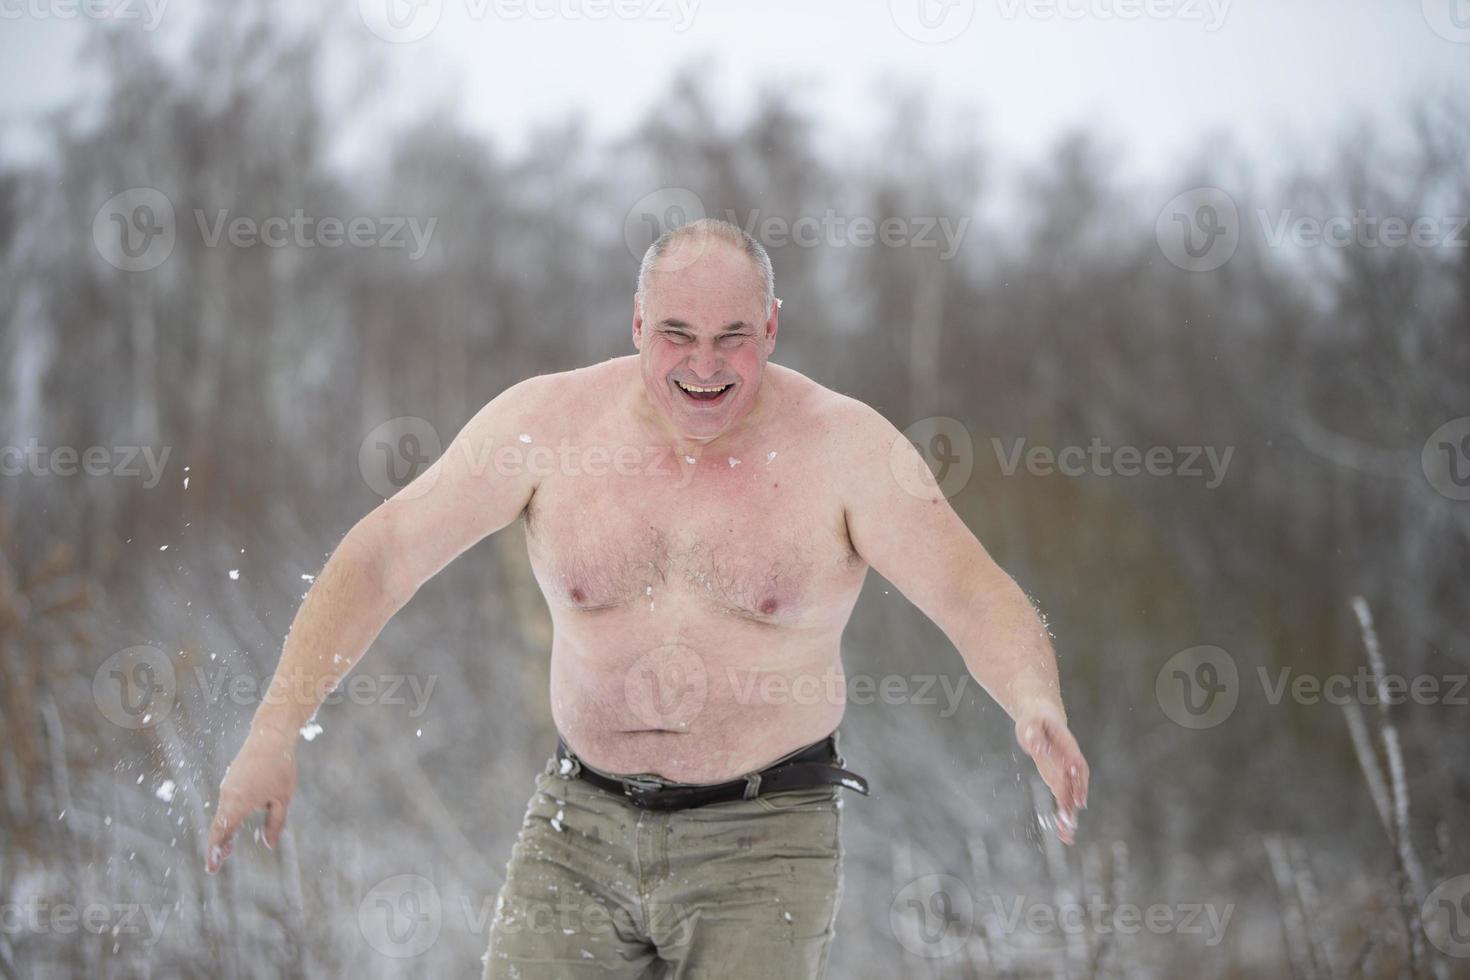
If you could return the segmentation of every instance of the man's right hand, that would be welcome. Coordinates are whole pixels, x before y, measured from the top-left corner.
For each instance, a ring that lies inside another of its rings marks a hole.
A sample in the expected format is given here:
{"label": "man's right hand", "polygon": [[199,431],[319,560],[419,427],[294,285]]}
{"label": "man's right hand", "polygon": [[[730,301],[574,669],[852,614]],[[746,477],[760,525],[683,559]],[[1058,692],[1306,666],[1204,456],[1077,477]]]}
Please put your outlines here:
{"label": "man's right hand", "polygon": [[287,732],[262,726],[252,728],[244,744],[228,768],[220,787],[216,817],[210,825],[206,862],[206,871],[214,874],[232,851],[234,835],[247,817],[259,809],[266,809],[265,842],[272,850],[277,846],[283,832],[288,808],[297,780],[295,753],[297,731]]}

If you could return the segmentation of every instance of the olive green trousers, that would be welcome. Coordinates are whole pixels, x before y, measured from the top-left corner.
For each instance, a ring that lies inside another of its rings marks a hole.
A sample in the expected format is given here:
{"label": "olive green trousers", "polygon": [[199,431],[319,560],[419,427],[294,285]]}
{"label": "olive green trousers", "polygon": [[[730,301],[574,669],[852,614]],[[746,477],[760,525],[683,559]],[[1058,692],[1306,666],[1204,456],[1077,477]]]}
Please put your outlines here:
{"label": "olive green trousers", "polygon": [[636,807],[624,798],[560,773],[554,755],[538,778],[494,909],[484,980],[799,980],[824,976],[842,889],[839,788],[831,785],[663,813]]}

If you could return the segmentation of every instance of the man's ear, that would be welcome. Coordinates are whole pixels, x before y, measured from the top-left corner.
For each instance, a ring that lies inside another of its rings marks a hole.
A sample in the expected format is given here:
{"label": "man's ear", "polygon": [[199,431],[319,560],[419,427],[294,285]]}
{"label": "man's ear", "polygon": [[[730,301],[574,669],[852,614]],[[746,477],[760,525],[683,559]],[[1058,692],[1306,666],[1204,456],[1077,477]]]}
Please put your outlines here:
{"label": "man's ear", "polygon": [[643,316],[640,300],[636,293],[633,300],[633,314],[631,328],[632,338],[635,349],[641,350],[642,340]]}
{"label": "man's ear", "polygon": [[776,297],[771,303],[765,328],[764,339],[767,355],[773,350],[779,329],[779,311],[783,301]]}

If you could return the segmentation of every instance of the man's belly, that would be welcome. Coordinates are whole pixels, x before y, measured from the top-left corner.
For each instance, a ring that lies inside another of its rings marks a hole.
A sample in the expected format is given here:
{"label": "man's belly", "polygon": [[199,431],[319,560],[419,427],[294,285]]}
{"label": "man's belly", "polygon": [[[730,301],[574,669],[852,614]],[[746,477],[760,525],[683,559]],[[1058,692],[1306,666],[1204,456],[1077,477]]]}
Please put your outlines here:
{"label": "man's belly", "polygon": [[652,773],[681,783],[722,782],[763,766],[831,733],[841,721],[845,707],[844,678],[839,653],[840,631],[820,634],[735,622],[704,629],[674,626],[661,635],[650,635],[646,621],[628,630],[616,610],[557,625],[550,670],[552,714],[558,729],[575,753],[595,768],[618,774]]}

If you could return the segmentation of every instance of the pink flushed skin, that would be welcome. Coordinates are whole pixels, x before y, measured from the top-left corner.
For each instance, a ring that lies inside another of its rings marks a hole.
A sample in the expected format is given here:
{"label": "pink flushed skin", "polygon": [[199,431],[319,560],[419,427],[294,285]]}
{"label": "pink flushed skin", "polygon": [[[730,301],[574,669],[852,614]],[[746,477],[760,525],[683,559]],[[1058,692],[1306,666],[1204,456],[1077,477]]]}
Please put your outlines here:
{"label": "pink flushed skin", "polygon": [[[662,271],[663,261],[650,273],[642,303],[635,297],[632,326],[633,341],[638,350],[647,412],[686,448],[707,447],[757,417],[765,365],[774,349],[778,328],[778,303],[763,311],[763,290],[757,267],[742,251],[721,242],[679,242],[664,258],[677,275]],[[684,394],[677,382],[706,387],[733,385],[715,401],[703,402]]]}

